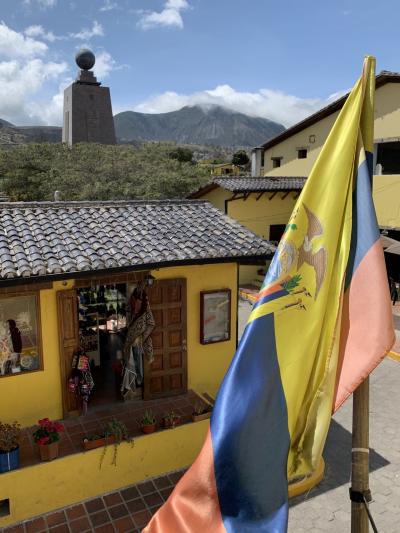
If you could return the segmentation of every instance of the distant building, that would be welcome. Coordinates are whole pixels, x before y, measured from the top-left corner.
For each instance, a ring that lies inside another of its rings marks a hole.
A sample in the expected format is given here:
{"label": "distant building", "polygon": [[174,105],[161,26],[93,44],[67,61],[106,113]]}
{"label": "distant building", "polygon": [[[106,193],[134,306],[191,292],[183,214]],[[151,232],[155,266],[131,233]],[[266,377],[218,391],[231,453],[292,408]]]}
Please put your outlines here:
{"label": "distant building", "polygon": [[[373,195],[379,224],[382,229],[389,230],[395,238],[400,238],[400,73],[382,71],[376,78],[376,90],[374,124],[375,133],[373,167],[374,174]],[[346,95],[258,147],[254,148],[252,154],[252,176],[279,177],[308,176],[347,97]]]}
{"label": "distant building", "polygon": [[231,176],[238,175],[243,173],[247,173],[243,166],[235,165],[231,163],[223,163],[221,164],[213,164],[211,167],[211,174],[214,176],[222,176],[233,175]]}
{"label": "distant building", "polygon": [[80,69],[77,80],[64,90],[64,106],[62,140],[70,146],[80,142],[86,142],[106,144],[116,144],[114,121],[112,111],[110,92],[109,87],[102,87],[90,69],[95,65],[95,56],[90,50],[82,49],[76,56],[76,61]]}

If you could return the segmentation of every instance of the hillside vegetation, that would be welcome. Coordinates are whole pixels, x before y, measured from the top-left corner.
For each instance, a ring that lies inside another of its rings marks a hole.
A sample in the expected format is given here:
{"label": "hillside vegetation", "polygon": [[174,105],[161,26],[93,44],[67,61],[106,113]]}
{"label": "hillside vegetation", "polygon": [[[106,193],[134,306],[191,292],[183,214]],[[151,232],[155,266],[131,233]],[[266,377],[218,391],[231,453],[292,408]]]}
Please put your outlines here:
{"label": "hillside vegetation", "polygon": [[180,161],[176,157],[176,145],[172,143],[147,143],[137,148],[127,145],[110,146],[95,144],[78,144],[70,148],[62,144],[42,143],[23,145],[10,149],[0,149],[0,188],[13,201],[36,201],[53,200],[55,190],[60,191],[62,200],[154,199],[173,198],[184,197],[209,181],[210,177],[209,170],[193,162]]}

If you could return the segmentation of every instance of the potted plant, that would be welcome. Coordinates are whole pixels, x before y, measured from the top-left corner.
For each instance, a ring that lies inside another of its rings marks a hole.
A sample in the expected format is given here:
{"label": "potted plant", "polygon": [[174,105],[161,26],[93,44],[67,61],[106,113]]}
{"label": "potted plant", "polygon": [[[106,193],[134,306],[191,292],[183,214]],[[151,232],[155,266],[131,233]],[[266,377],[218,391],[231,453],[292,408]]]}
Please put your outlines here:
{"label": "potted plant", "polygon": [[83,440],[83,445],[86,450],[94,449],[103,446],[103,452],[100,458],[100,469],[101,467],[106,453],[107,445],[114,444],[114,452],[112,464],[116,466],[117,460],[118,445],[124,440],[134,443],[129,435],[125,424],[114,418],[107,423],[101,435],[96,435],[85,437]]}
{"label": "potted plant", "polygon": [[193,422],[195,422],[207,419],[211,417],[211,406],[205,404],[201,402],[197,402],[199,403],[196,403],[193,409],[192,418]]}
{"label": "potted plant", "polygon": [[47,417],[38,421],[39,427],[33,434],[34,441],[38,443],[40,455],[42,461],[49,461],[58,457],[59,447],[60,433],[64,431],[64,426],[60,422],[50,421]]}
{"label": "potted plant", "polygon": [[155,432],[157,427],[156,423],[156,419],[152,411],[151,410],[147,410],[143,415],[140,421],[140,426],[143,433],[147,434]]}
{"label": "potted plant", "polygon": [[0,473],[8,472],[8,471],[16,469],[19,467],[19,443],[21,435],[21,426],[16,422],[9,424],[0,422]]}
{"label": "potted plant", "polygon": [[108,445],[109,444],[119,443],[123,440],[129,440],[128,430],[125,424],[114,418],[108,422],[104,428],[104,431],[100,434],[96,434],[88,436],[83,439],[83,445],[85,450],[95,449],[95,448]]}
{"label": "potted plant", "polygon": [[163,420],[163,425],[165,429],[171,428],[175,427],[181,423],[181,416],[173,411],[172,409],[171,411],[164,415]]}

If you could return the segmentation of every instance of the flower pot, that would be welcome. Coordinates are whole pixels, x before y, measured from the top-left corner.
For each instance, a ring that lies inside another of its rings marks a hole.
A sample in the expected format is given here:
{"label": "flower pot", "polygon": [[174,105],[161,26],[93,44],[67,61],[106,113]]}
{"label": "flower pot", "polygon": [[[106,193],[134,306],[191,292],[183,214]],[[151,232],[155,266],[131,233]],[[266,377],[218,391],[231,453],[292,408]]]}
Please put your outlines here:
{"label": "flower pot", "polygon": [[156,424],[153,424],[149,425],[142,425],[141,428],[142,432],[146,434],[149,434],[155,432],[157,428],[157,426]]}
{"label": "flower pot", "polygon": [[0,451],[0,473],[7,472],[19,468],[19,446],[17,448],[9,452]]}
{"label": "flower pot", "polygon": [[204,413],[196,415],[197,414],[192,414],[192,421],[195,422],[207,419],[211,417],[211,411],[209,411]]}
{"label": "flower pot", "polygon": [[85,450],[89,450],[94,449],[99,447],[103,447],[107,445],[113,444],[117,441],[114,435],[109,436],[91,440],[87,439],[83,439],[83,446]]}
{"label": "flower pot", "polygon": [[173,428],[181,424],[181,418],[179,415],[172,420],[169,418],[163,418],[163,426],[166,430],[167,429]]}
{"label": "flower pot", "polygon": [[40,444],[39,446],[40,456],[42,461],[50,461],[58,457],[59,451],[59,441],[56,441],[49,444]]}

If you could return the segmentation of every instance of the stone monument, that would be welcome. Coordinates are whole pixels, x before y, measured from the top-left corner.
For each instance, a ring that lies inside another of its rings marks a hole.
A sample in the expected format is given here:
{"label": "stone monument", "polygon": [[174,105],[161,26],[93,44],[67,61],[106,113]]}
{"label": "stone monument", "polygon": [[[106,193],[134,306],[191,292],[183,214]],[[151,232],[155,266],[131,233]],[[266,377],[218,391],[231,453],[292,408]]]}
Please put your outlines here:
{"label": "stone monument", "polygon": [[109,87],[101,87],[91,69],[95,63],[95,55],[89,49],[82,49],[75,55],[76,62],[80,69],[77,80],[64,90],[64,107],[63,120],[62,141],[70,145],[82,142],[88,142],[106,144],[116,144],[115,131]]}

